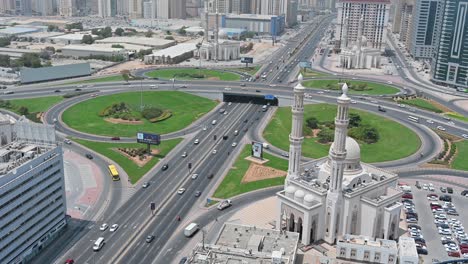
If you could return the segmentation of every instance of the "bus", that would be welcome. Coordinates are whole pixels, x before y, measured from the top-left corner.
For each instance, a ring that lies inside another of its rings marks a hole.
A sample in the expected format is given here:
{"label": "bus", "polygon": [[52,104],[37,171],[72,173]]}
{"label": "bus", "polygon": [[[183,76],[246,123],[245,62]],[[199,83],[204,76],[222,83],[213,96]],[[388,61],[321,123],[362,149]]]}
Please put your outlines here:
{"label": "bus", "polygon": [[413,116],[409,116],[408,119],[409,120],[413,122],[419,123],[419,118]]}
{"label": "bus", "polygon": [[118,172],[115,166],[116,165],[110,165],[108,166],[111,177],[112,175],[112,180],[115,181],[119,181],[120,179]]}

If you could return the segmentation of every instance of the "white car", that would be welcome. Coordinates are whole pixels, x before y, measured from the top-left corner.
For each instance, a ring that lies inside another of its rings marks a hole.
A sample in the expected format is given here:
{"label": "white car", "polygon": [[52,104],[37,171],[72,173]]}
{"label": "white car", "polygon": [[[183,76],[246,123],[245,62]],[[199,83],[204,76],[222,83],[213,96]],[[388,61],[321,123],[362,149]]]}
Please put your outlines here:
{"label": "white car", "polygon": [[316,92],[319,94],[323,94],[325,92],[321,91]]}
{"label": "white car", "polygon": [[111,232],[115,232],[119,227],[119,225],[118,224],[114,224],[110,227],[109,231]]}
{"label": "white car", "polygon": [[212,154],[216,154],[217,152],[217,150],[215,148],[212,152]]}
{"label": "white car", "polygon": [[434,187],[430,186],[428,187],[429,191],[435,191]]}
{"label": "white car", "polygon": [[454,125],[456,124],[452,121],[446,122],[450,125]]}
{"label": "white car", "polygon": [[373,100],[371,100],[371,103],[377,104],[378,102],[379,101]]}
{"label": "white car", "polygon": [[182,157],[184,158],[188,156],[187,152],[183,152]]}
{"label": "white car", "polygon": [[237,145],[236,141],[235,143],[234,141],[231,146],[234,147],[238,146]]}
{"label": "white car", "polygon": [[229,87],[225,87],[224,90],[230,91],[232,89]]}
{"label": "white car", "polygon": [[100,226],[99,230],[100,228],[100,231],[105,231],[108,227],[109,226],[105,223],[104,223]]}
{"label": "white car", "polygon": [[356,104],[358,103],[354,100],[349,101],[352,103],[350,104]]}
{"label": "white car", "polygon": [[176,192],[180,195],[181,195],[187,190],[185,188],[181,188]]}
{"label": "white car", "polygon": [[430,124],[434,124],[434,121],[430,119],[426,120],[426,122]]}
{"label": "white car", "polygon": [[194,144],[199,144],[199,139],[195,139]]}
{"label": "white car", "polygon": [[403,104],[399,104],[397,105],[401,108],[405,108],[406,106]]}
{"label": "white car", "polygon": [[428,185],[427,184],[423,184],[423,188],[422,186],[423,190],[428,190]]}
{"label": "white car", "polygon": [[192,174],[191,178],[194,180],[198,178],[198,174],[197,173],[193,173],[195,174]]}
{"label": "white car", "polygon": [[447,130],[445,128],[441,126],[437,126],[437,129],[443,131]]}
{"label": "white car", "polygon": [[67,139],[66,140],[65,138],[64,143],[70,145],[72,144],[71,140]]}
{"label": "white car", "polygon": [[461,135],[464,139],[468,139],[468,134],[463,134]]}

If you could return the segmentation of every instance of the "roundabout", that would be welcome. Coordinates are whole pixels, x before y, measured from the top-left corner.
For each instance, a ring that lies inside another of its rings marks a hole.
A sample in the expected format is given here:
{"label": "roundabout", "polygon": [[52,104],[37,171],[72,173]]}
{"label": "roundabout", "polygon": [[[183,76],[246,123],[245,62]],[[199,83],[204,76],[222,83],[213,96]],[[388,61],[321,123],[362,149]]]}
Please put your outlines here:
{"label": "roundabout", "polygon": [[[421,146],[421,142],[415,132],[392,120],[361,110],[352,109],[350,114],[357,114],[361,119],[362,126],[373,128],[377,131],[379,139],[375,142],[366,144],[363,140],[359,140],[362,152],[362,161],[371,163],[395,160],[407,157],[417,152]],[[270,143],[287,152],[289,145],[288,139],[291,129],[290,107],[281,107],[277,111],[271,121],[263,132],[263,137]],[[329,147],[329,142],[320,142],[319,137],[304,124],[304,131],[305,137],[303,147],[303,156],[311,158],[319,158],[328,155]],[[329,104],[312,104],[304,106],[305,120],[312,118],[316,118],[320,124],[329,124],[333,122],[334,115],[337,107]],[[333,133],[333,130],[323,126],[322,132],[326,130]],[[391,149],[387,146],[399,146]],[[319,133],[321,128],[314,130]],[[359,130],[358,126],[355,130]]]}
{"label": "roundabout", "polygon": [[[126,92],[109,95],[100,96],[77,103],[64,111],[61,118],[64,124],[73,129],[88,134],[105,136],[134,137],[138,131],[145,131],[160,134],[165,134],[177,131],[186,127],[208,112],[216,106],[216,102],[208,99],[185,93],[174,91],[146,91],[142,92]],[[152,109],[161,111],[160,115],[149,116],[145,113]],[[157,119],[166,113],[170,113],[163,118]],[[120,110],[121,103],[123,105]]]}

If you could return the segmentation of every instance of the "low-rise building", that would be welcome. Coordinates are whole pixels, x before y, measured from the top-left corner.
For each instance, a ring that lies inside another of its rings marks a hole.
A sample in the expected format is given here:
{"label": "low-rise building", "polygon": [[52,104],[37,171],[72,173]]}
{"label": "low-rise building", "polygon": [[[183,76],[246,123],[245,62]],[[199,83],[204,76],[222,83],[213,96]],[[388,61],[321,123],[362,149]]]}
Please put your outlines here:
{"label": "low-rise building", "polygon": [[86,62],[88,63],[83,63],[63,65],[57,66],[37,68],[29,68],[23,67],[20,72],[20,79],[22,84],[31,83],[43,82],[45,81],[60,80],[69,78],[82,77],[91,75],[91,70],[90,63]]}
{"label": "low-rise building", "polygon": [[0,29],[0,37],[20,36],[27,34],[33,33],[36,32],[40,32],[44,30],[42,28],[30,27],[7,27],[5,28]]}
{"label": "low-rise building", "polygon": [[[74,44],[81,44],[82,40],[85,35],[89,35],[91,34],[78,33],[74,33],[72,34],[66,34],[53,37],[51,37],[49,38],[49,42],[59,44],[69,45]],[[94,35],[90,35],[94,38],[98,37],[95,35]]]}
{"label": "low-rise building", "polygon": [[95,45],[69,45],[62,48],[62,55],[75,58],[95,56],[104,56],[108,57],[117,56],[122,56],[126,59],[128,59],[128,52],[123,48],[114,48],[102,47]]}
{"label": "low-rise building", "polygon": [[12,48],[8,48],[2,47],[4,48],[0,48],[0,55],[7,55],[13,58],[20,58],[23,54],[30,53],[39,53],[40,51],[41,50],[31,49],[22,49]]}
{"label": "low-rise building", "polygon": [[248,31],[255,32],[259,34],[266,34],[274,36],[278,36],[282,34],[284,30],[285,26],[285,17],[282,15],[268,15],[246,14],[229,14],[221,16],[221,28],[239,28],[244,29]]}
{"label": "low-rise building", "polygon": [[413,238],[409,237],[405,237],[401,236],[399,239],[398,246],[398,253],[399,263],[404,264],[418,264],[419,262],[419,258],[417,250],[415,241]]}
{"label": "low-rise building", "polygon": [[342,238],[338,239],[336,246],[336,254],[338,259],[344,259],[353,261],[357,261],[373,263],[392,264],[396,264],[397,262],[398,250],[396,240],[375,239],[364,236],[350,235],[346,235]]}
{"label": "low-rise building", "polygon": [[176,44],[177,43],[173,40],[169,40],[158,38],[135,37],[111,37],[103,39],[99,40],[96,40],[95,43],[116,44],[129,44],[140,45],[150,47],[156,49],[162,49],[167,48]]}
{"label": "low-rise building", "polygon": [[254,226],[250,226],[228,223],[226,223],[218,235],[213,244],[198,244],[189,258],[189,263],[197,264],[214,263],[246,263],[253,264],[272,263],[291,264],[295,263],[299,234],[294,232],[280,231],[269,229],[258,228]]}
{"label": "low-rise building", "polygon": [[22,118],[13,124],[9,124],[5,122],[0,122],[0,132],[11,131],[12,135],[8,137],[1,135],[0,163],[0,263],[25,263],[51,242],[63,230],[67,223],[62,148],[56,144],[54,126],[33,123]]}
{"label": "low-rise building", "polygon": [[197,48],[195,43],[184,43],[161,50],[155,51],[154,50],[153,54],[145,55],[144,60],[145,64],[176,64],[185,60],[193,57],[194,52]]}

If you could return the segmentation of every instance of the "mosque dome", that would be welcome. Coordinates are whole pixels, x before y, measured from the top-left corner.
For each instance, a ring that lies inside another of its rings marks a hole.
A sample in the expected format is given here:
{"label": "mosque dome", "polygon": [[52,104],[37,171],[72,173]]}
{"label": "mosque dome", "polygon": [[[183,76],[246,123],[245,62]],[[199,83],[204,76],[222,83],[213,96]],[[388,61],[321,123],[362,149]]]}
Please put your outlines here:
{"label": "mosque dome", "polygon": [[287,186],[289,187],[286,187],[285,191],[285,195],[290,198],[292,199],[294,198],[294,194],[296,190],[296,188],[292,186]]}
{"label": "mosque dome", "polygon": [[300,202],[302,202],[305,195],[304,191],[300,190],[297,190],[294,195],[294,200]]}
{"label": "mosque dome", "polygon": [[[354,139],[350,137],[346,137],[346,144],[345,146],[347,153],[345,161],[345,163],[349,163],[358,162],[360,161],[360,147],[358,143]],[[334,142],[331,146],[331,150],[333,148],[335,143]]]}
{"label": "mosque dome", "polygon": [[307,194],[306,196],[305,194],[304,201],[307,202],[313,202],[314,200],[314,199],[313,195],[309,194]]}

